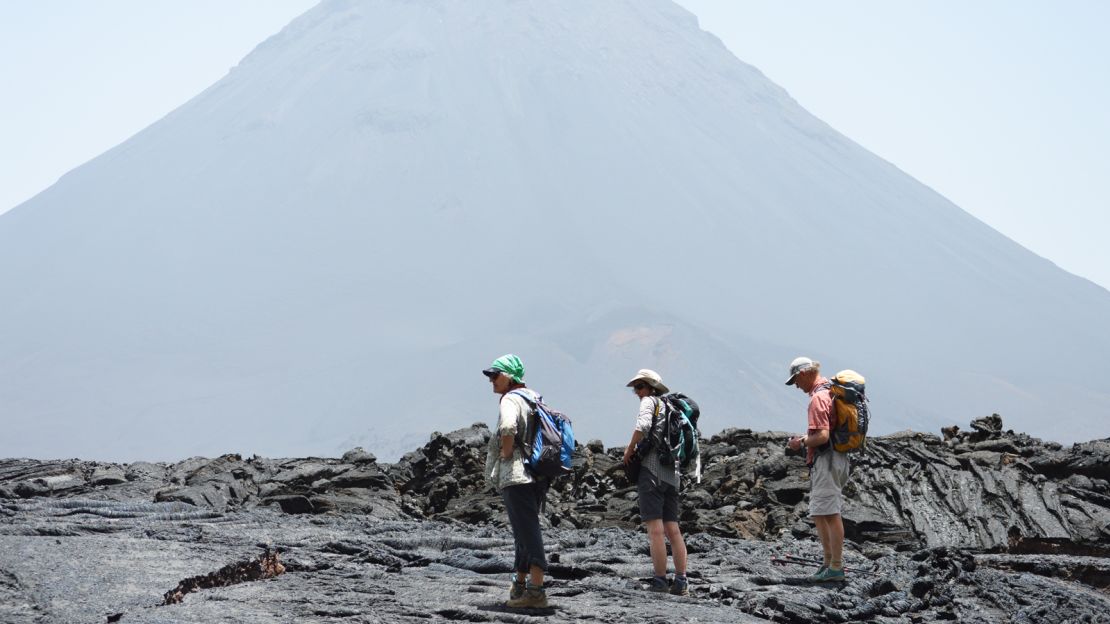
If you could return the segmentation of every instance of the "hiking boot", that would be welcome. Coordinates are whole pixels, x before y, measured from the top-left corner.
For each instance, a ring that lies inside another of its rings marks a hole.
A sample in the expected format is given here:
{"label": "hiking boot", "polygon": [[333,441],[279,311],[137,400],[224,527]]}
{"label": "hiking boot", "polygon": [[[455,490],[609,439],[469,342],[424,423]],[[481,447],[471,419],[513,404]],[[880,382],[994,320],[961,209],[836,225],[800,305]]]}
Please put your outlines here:
{"label": "hiking boot", "polygon": [[520,597],[511,599],[506,604],[507,607],[514,608],[544,608],[548,607],[548,603],[544,587],[536,587],[528,585],[523,591]]}
{"label": "hiking boot", "polygon": [[831,568],[825,568],[809,579],[814,582],[841,582],[845,581],[845,574],[843,570],[835,570]]}
{"label": "hiking boot", "polygon": [[821,582],[824,576],[825,571],[828,569],[826,565],[821,565],[815,573],[805,578],[811,582]]}
{"label": "hiking boot", "polygon": [[653,577],[648,591],[654,592],[665,593],[670,591],[670,586],[665,576],[663,577]]}
{"label": "hiking boot", "polygon": [[669,590],[670,594],[684,596],[689,594],[687,577],[683,576],[678,576],[676,575],[672,584]]}
{"label": "hiking boot", "polygon": [[511,600],[517,599],[521,597],[525,590],[525,581],[518,581],[514,579],[511,583],[509,598]]}

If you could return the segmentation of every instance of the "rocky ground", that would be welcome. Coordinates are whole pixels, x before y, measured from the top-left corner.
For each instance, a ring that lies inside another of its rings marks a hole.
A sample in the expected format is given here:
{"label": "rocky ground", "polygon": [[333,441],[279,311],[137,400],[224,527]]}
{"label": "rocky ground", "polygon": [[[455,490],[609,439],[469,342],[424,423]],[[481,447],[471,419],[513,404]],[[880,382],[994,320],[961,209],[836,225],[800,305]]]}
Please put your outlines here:
{"label": "rocky ground", "polygon": [[810,588],[799,581],[812,567],[776,563],[785,556],[820,558],[812,526],[805,518],[806,474],[800,457],[783,454],[786,434],[728,430],[704,442],[705,475],[685,489],[682,523],[691,555],[691,596],[651,595],[644,590],[650,572],[646,540],[637,530],[636,495],[619,466],[620,451],[592,441],[579,449],[574,475],[552,490],[544,519],[552,568],[547,611],[513,611],[500,606],[507,594],[512,545],[499,499],[483,487],[481,473],[489,432],[483,424],[432,437],[428,444],[389,465],[356,448],[339,459],[196,458],[173,464],[0,460],[0,623],[63,622],[393,622],[447,620],[506,622],[584,620],[603,622],[699,621],[852,622],[1110,622],[1110,440],[1064,447],[1003,430],[1000,417],[975,420],[969,432],[947,429],[943,437],[909,432],[875,439],[854,462],[846,514],[848,583]]}

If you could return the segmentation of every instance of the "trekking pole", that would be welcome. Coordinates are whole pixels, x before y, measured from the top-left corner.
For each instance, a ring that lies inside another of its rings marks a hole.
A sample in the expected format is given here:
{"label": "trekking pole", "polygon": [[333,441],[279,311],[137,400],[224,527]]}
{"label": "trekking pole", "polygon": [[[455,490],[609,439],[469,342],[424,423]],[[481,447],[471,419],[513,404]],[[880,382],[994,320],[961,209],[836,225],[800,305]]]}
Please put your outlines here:
{"label": "trekking pole", "polygon": [[807,557],[803,557],[791,555],[781,555],[781,559],[788,562],[811,563],[824,564],[823,560],[814,558]]}
{"label": "trekking pole", "polygon": [[[824,564],[823,560],[806,558],[789,555],[783,555],[781,558],[777,557],[771,557],[771,563],[775,565],[799,565]],[[845,566],[843,569],[846,572],[850,572],[867,575],[878,576],[877,572],[862,570]]]}

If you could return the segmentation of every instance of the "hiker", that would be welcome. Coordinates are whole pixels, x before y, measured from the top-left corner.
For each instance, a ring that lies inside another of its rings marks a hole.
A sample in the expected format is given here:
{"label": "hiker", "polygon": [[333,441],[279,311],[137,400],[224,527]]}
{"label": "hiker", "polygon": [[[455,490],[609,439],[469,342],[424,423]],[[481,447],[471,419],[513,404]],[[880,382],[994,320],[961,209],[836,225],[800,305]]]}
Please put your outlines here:
{"label": "hiker", "polygon": [[[679,473],[672,461],[662,462],[658,452],[667,414],[661,396],[669,391],[657,372],[643,368],[627,384],[640,400],[635,428],[624,454],[623,463],[629,464],[642,441],[646,444],[637,485],[640,515],[648,535],[653,568],[653,577],[650,590],[656,592],[669,592],[676,595],[688,595],[688,580],[686,574],[687,552],[678,522],[679,516]],[[667,583],[667,551],[664,538],[670,542],[674,563],[675,574],[673,583]]]}
{"label": "hiker", "polygon": [[493,393],[500,395],[499,417],[496,429],[491,436],[487,454],[486,475],[491,485],[500,492],[507,512],[515,543],[514,576],[506,606],[516,608],[542,608],[548,605],[544,586],[544,575],[547,568],[539,516],[547,491],[548,481],[535,479],[525,468],[522,449],[527,430],[530,408],[524,399],[513,391],[523,392],[535,399],[539,396],[524,384],[524,367],[518,356],[507,354],[496,359],[483,373],[491,381]]}
{"label": "hiker", "polygon": [[786,385],[793,385],[810,396],[807,413],[808,422],[806,435],[789,438],[788,447],[796,451],[806,447],[806,463],[810,470],[810,486],[809,515],[813,518],[823,549],[823,564],[809,580],[816,582],[844,581],[842,557],[844,537],[842,517],[842,490],[847,481],[849,472],[849,459],[845,453],[834,450],[829,443],[833,402],[829,392],[830,381],[820,375],[820,363],[805,357],[798,357],[791,362]]}

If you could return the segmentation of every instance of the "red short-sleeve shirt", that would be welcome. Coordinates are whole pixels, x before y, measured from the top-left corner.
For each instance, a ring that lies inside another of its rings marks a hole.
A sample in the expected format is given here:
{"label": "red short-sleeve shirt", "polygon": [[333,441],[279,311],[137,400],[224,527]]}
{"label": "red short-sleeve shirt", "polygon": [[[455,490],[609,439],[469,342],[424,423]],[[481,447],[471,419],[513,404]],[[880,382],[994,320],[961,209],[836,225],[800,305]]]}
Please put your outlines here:
{"label": "red short-sleeve shirt", "polygon": [[[828,380],[818,375],[814,385],[814,389],[810,393],[810,400],[807,412],[808,424],[807,435],[814,434],[822,430],[831,430],[832,399],[827,388]],[[807,463],[812,463],[815,458],[818,449],[810,446],[807,450]]]}

